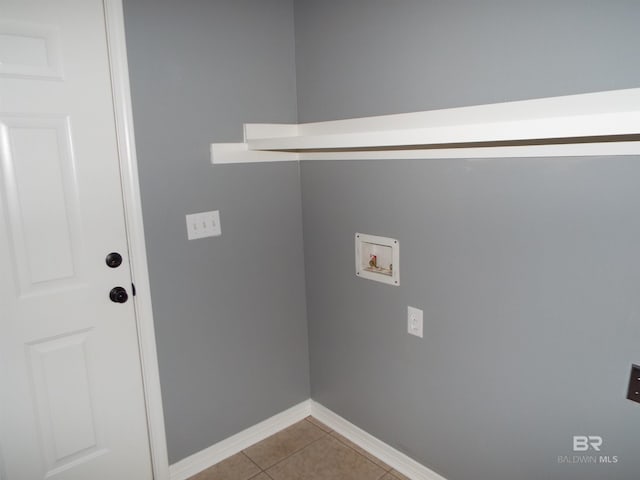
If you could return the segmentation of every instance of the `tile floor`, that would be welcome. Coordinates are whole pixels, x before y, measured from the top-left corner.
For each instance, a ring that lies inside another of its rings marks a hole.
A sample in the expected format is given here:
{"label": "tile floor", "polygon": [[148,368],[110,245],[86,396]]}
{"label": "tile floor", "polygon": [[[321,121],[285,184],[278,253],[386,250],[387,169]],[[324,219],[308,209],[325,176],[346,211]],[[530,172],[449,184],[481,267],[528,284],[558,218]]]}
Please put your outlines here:
{"label": "tile floor", "polygon": [[289,427],[229,458],[193,476],[188,480],[410,480],[311,416],[307,418]]}

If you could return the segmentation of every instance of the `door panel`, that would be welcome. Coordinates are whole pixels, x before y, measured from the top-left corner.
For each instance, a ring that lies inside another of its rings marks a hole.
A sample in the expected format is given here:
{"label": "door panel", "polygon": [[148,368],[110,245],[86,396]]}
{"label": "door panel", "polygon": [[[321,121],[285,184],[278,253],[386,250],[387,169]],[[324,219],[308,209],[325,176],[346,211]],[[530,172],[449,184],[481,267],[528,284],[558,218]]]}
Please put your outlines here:
{"label": "door panel", "polygon": [[76,462],[106,453],[98,438],[95,416],[94,402],[91,391],[87,352],[92,346],[88,344],[92,338],[90,330],[39,342],[28,346],[29,371],[33,387],[34,399],[37,415],[37,422],[41,429],[43,451],[48,472],[67,464],[69,460]]}
{"label": "door panel", "polygon": [[40,25],[3,19],[0,22],[0,74],[5,76],[28,77],[35,78],[39,77],[62,78],[62,73],[57,30],[50,26]]}
{"label": "door panel", "polygon": [[[120,305],[109,300],[109,291],[115,286],[131,287],[103,8],[101,0],[0,0],[0,225],[0,479],[5,480],[111,480],[116,479],[149,480],[152,476],[135,317],[132,300]],[[109,268],[104,261],[107,253],[119,252],[125,261],[117,268]]]}
{"label": "door panel", "polygon": [[[3,157],[4,185],[7,197],[10,234],[15,255],[18,281],[21,296],[69,283],[70,278],[77,280],[77,267],[80,245],[80,224],[78,204],[78,188],[71,148],[71,134],[67,118],[30,117],[0,118],[2,126],[2,144],[6,146]],[[40,207],[46,202],[46,210]]]}

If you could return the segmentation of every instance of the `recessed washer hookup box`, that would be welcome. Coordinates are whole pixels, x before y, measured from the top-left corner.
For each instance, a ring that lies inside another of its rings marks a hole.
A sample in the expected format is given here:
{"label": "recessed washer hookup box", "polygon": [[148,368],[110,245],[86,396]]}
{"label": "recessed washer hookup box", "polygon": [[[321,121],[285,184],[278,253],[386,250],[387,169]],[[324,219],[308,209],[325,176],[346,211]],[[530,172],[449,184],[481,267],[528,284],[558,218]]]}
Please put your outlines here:
{"label": "recessed washer hookup box", "polygon": [[392,285],[399,286],[399,243],[396,239],[360,233],[355,233],[355,251],[356,275],[360,277]]}

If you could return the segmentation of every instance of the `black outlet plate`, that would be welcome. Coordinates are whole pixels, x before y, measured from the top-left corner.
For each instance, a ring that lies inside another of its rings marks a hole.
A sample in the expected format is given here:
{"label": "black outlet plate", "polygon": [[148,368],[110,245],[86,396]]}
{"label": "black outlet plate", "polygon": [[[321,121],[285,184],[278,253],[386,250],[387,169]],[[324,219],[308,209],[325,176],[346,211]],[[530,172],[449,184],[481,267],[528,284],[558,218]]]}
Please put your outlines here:
{"label": "black outlet plate", "polygon": [[628,391],[627,398],[628,399],[638,403],[640,403],[640,365],[632,365]]}

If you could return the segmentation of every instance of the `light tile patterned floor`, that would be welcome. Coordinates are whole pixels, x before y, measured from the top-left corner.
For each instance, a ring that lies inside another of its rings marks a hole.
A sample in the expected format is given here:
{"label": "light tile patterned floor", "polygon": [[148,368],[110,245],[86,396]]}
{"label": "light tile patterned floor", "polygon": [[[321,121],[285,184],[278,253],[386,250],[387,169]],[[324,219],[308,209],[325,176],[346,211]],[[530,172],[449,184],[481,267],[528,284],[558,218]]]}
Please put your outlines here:
{"label": "light tile patterned floor", "polygon": [[188,480],[410,480],[404,476],[311,416],[293,425],[192,477]]}

